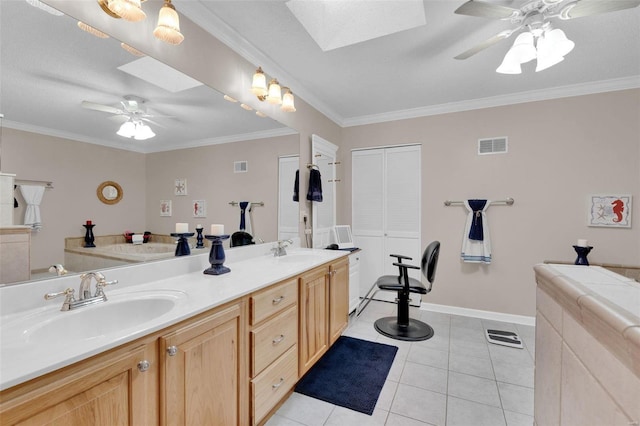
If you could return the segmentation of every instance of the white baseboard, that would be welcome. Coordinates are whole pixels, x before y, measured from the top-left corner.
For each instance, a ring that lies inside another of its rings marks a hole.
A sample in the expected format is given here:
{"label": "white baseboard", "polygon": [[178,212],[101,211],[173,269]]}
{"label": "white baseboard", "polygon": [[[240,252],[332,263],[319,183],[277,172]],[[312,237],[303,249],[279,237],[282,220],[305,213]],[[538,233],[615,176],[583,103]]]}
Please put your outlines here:
{"label": "white baseboard", "polygon": [[507,322],[512,323],[531,326],[535,326],[535,317],[501,313],[497,312],[472,309],[446,305],[427,303],[423,302],[420,308],[422,310],[457,315],[473,317],[503,322]]}

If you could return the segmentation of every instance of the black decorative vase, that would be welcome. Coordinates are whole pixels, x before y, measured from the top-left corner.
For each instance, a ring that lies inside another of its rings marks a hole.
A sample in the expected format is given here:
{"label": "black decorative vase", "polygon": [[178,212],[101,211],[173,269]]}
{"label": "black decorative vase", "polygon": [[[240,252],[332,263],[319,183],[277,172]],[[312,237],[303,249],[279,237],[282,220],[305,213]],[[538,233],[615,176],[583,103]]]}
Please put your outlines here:
{"label": "black decorative vase", "polygon": [[96,247],[94,243],[95,240],[94,235],[92,230],[95,225],[93,224],[83,224],[83,226],[86,228],[86,232],[84,240],[85,242],[84,248],[91,248]]}
{"label": "black decorative vase", "polygon": [[196,244],[196,249],[199,249],[204,248],[203,239],[203,228],[196,228],[197,235],[196,239],[197,243]]}
{"label": "black decorative vase", "polygon": [[229,238],[229,235],[222,235],[218,236],[210,235],[205,235],[205,238],[212,242],[209,258],[209,262],[212,266],[203,271],[204,274],[215,275],[221,275],[230,272],[229,268],[224,266],[225,256],[223,241]]}
{"label": "black decorative vase", "polygon": [[593,248],[592,246],[578,246],[574,245],[573,247],[577,254],[578,255],[575,262],[575,265],[580,265],[589,266],[589,263],[587,259],[587,256]]}
{"label": "black decorative vase", "polygon": [[192,237],[195,233],[171,233],[170,236],[179,238],[176,245],[175,256],[181,256],[190,255],[190,248],[188,242],[188,237]]}

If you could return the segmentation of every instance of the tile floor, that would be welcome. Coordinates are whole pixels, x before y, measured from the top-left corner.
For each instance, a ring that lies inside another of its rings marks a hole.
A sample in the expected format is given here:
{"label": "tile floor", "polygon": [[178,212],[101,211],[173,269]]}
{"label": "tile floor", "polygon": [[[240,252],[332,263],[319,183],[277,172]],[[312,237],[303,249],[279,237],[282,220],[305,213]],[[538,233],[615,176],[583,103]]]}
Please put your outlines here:
{"label": "tile floor", "polygon": [[[357,319],[351,318],[350,325],[343,335],[399,346],[398,351],[372,416],[367,415],[299,394],[293,393],[268,422],[266,426],[352,426],[382,425],[391,426],[422,426],[426,425],[469,426],[531,426],[533,422],[535,327],[525,326],[413,309],[410,316],[431,324],[435,331],[434,338],[420,342],[405,342],[384,337],[375,331],[372,323],[380,317],[395,315],[395,305],[383,302],[372,302]],[[484,328],[494,328],[518,332],[525,344],[524,350],[487,343]]]}

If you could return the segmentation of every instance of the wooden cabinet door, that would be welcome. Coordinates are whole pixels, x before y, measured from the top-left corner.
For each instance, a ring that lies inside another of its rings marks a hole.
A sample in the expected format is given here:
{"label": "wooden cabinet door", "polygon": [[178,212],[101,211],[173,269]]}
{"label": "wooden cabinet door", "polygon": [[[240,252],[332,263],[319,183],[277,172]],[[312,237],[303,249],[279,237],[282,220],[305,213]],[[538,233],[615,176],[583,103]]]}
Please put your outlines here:
{"label": "wooden cabinet door", "polygon": [[334,343],[346,328],[348,324],[349,306],[349,273],[348,262],[347,259],[331,264],[329,275],[330,275],[329,286],[329,326],[330,346]]}
{"label": "wooden cabinet door", "polygon": [[227,426],[248,424],[248,351],[246,343],[246,328],[245,301],[237,303],[202,317],[160,338],[160,417],[162,425],[216,425]]}
{"label": "wooden cabinet door", "polygon": [[299,375],[301,376],[325,353],[329,346],[328,331],[328,268],[322,267],[303,274],[300,278],[300,286],[299,309],[300,316],[299,339]]}
{"label": "wooden cabinet door", "polygon": [[[3,425],[102,425],[106,426],[155,424],[157,420],[157,393],[155,369],[155,345],[139,345],[132,348],[112,352],[105,356],[100,356],[83,362],[40,379],[19,386],[2,395],[0,419]],[[150,364],[142,364],[145,360]]]}

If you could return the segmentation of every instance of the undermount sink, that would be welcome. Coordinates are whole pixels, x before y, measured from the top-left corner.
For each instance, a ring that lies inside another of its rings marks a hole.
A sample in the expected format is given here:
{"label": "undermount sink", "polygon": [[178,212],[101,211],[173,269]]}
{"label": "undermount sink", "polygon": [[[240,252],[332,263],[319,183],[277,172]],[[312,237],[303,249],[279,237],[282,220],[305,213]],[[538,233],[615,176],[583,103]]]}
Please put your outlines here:
{"label": "undermount sink", "polygon": [[186,297],[185,293],[178,291],[163,291],[159,292],[132,292],[116,296],[100,304],[78,308],[64,312],[58,311],[54,313],[49,311],[39,314],[37,318],[29,318],[29,326],[20,331],[22,343],[55,344],[60,338],[61,334],[67,333],[75,339],[79,339],[85,341],[113,333],[137,327],[162,316],[170,312],[180,301]]}

